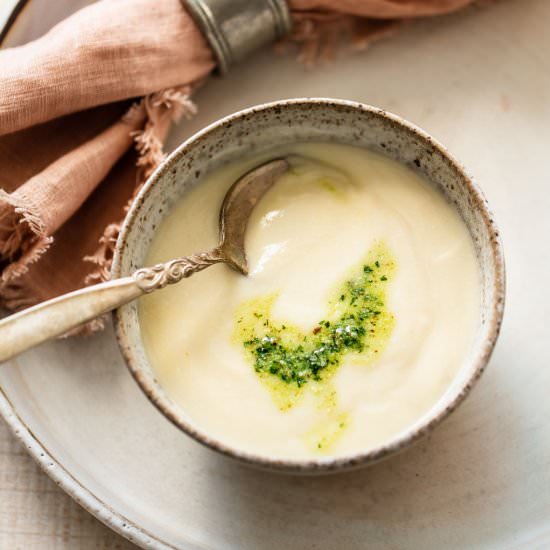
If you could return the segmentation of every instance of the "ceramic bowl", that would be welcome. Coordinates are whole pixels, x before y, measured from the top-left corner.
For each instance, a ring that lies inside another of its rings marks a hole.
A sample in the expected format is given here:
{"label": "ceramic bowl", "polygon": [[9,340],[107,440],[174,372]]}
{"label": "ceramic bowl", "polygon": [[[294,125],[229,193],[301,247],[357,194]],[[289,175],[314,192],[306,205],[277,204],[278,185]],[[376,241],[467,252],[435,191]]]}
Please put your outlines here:
{"label": "ceramic bowl", "polygon": [[502,318],[505,292],[503,256],[499,235],[485,198],[477,186],[445,148],[426,133],[400,117],[374,107],[347,101],[327,99],[296,99],[275,102],[244,110],[215,122],[186,141],[167,158],[146,183],[131,207],[117,241],[112,270],[112,277],[126,276],[142,266],[156,229],[165,215],[188,190],[199,184],[206,173],[236,159],[291,142],[325,141],[361,146],[395,159],[421,174],[439,190],[459,213],[473,240],[480,268],[482,289],[479,324],[470,359],[457,373],[449,389],[427,415],[383,445],[344,457],[291,460],[256,455],[219,441],[200,428],[171,400],[157,381],[147,358],[140,331],[137,302],[127,305],[114,312],[115,331],[120,348],[131,373],[152,403],[172,422],[187,434],[208,447],[243,462],[265,468],[298,473],[334,472],[372,463],[402,450],[430,432],[462,402],[484,370],[497,340]]}

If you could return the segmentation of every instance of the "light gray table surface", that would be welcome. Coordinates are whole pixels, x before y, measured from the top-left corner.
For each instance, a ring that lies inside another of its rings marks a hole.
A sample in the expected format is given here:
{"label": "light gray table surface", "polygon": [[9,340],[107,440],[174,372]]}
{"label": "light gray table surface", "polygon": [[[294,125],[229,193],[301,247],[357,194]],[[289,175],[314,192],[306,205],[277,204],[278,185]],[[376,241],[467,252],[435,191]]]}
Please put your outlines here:
{"label": "light gray table surface", "polygon": [[10,432],[4,422],[0,420],[0,549],[5,550],[69,550],[88,549],[107,550],[129,550],[137,548],[102,524],[82,508],[59,488],[39,467]]}

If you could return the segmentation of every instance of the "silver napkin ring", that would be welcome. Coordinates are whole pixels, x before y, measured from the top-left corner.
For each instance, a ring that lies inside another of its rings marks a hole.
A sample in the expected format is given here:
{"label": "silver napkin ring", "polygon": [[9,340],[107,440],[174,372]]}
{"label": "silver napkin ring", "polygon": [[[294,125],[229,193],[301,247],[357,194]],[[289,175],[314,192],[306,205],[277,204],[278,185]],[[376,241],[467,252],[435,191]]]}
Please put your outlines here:
{"label": "silver napkin ring", "polygon": [[182,0],[183,4],[204,34],[213,50],[218,62],[218,68],[221,74],[226,74],[230,66],[247,57],[250,53],[287,34],[291,28],[291,19],[289,10],[285,0]]}

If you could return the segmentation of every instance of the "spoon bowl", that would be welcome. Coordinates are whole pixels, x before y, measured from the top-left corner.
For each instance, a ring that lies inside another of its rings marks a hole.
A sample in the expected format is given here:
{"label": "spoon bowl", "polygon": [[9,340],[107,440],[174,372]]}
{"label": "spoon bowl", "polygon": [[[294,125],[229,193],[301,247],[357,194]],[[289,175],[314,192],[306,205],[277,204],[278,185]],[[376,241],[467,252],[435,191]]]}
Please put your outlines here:
{"label": "spoon bowl", "polygon": [[274,159],[254,169],[237,180],[226,193],[220,210],[219,227],[220,243],[218,247],[227,263],[244,275],[248,275],[248,266],[245,248],[245,236],[249,218],[255,206],[262,197],[272,186],[277,179],[289,169],[289,162],[284,159]]}

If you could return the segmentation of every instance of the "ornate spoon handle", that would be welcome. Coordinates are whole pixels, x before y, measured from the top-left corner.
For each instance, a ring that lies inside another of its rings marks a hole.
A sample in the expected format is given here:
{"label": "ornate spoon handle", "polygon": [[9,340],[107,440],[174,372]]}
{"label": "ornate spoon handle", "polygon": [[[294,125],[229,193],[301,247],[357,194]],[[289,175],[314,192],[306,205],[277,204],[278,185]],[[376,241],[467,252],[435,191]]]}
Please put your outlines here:
{"label": "ornate spoon handle", "polygon": [[225,257],[218,247],[208,252],[196,254],[176,259],[150,267],[143,268],[136,271],[133,275],[133,279],[143,291],[145,294],[165,287],[165,286],[179,282],[181,279],[186,278],[214,264],[226,261]]}
{"label": "ornate spoon handle", "polygon": [[226,260],[220,250],[216,248],[212,251],[177,259],[151,267],[139,269],[130,277],[121,278],[84,288],[47,301],[8,317],[0,321],[0,362],[5,361],[24,351],[49,339],[60,336],[101,315],[125,304],[145,294],[177,282],[209,266]]}

